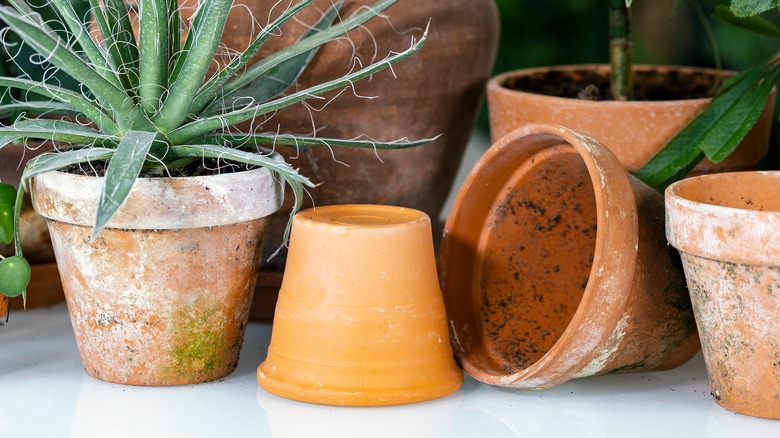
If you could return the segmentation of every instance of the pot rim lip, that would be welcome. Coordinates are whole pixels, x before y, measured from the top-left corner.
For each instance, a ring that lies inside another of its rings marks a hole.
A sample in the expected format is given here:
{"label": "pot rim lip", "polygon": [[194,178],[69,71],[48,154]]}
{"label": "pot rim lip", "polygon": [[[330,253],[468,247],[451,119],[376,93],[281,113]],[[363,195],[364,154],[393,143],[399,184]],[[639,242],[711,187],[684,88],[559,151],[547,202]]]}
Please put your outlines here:
{"label": "pot rim lip", "polygon": [[[518,147],[517,143],[556,136],[559,144],[566,143],[572,146],[584,161],[593,184],[597,214],[597,230],[593,261],[587,283],[577,309],[560,337],[544,355],[524,369],[511,373],[486,372],[471,364],[466,356],[473,354],[473,348],[467,353],[458,342],[453,348],[462,366],[472,377],[489,384],[511,387],[537,389],[555,386],[579,375],[595,362],[582,360],[592,355],[598,362],[598,349],[618,327],[597,327],[590,323],[606,313],[621,312],[628,299],[628,293],[606,298],[610,291],[629,291],[633,280],[639,242],[638,221],[628,221],[618,217],[609,218],[606,205],[619,206],[617,211],[636,214],[636,199],[627,173],[614,155],[606,147],[595,140],[558,125],[530,124],[517,128],[492,145],[472,169],[458,193],[445,226],[441,261],[442,285],[446,290],[448,240],[458,226],[458,210],[473,191],[480,189],[474,183],[479,174],[490,171],[491,161],[497,159],[505,148]],[[606,248],[622,246],[637,249],[621,260],[613,251],[606,251]],[[604,267],[610,265],[622,267],[613,272],[613,277],[603,278]],[[615,176],[604,175],[604,167],[616,167],[623,171]],[[453,319],[447,318],[456,338],[458,329]],[[625,229],[629,240],[617,237],[620,229]],[[583,337],[575,332],[588,330],[589,336]],[[473,287],[468,284],[468,295],[473,295]],[[449,302],[448,295],[445,289],[445,303]],[[478,256],[473,262],[479,262]]]}
{"label": "pot rim lip", "polygon": [[[489,79],[487,86],[488,92],[508,94],[522,96],[533,96],[538,99],[546,101],[566,101],[568,105],[579,106],[587,108],[609,106],[618,106],[622,108],[633,107],[657,107],[667,106],[671,103],[682,105],[701,105],[711,101],[711,97],[688,99],[660,100],[606,101],[598,101],[554,96],[506,88],[503,84],[507,78],[515,76],[522,76],[545,71],[597,70],[609,70],[609,64],[573,64],[565,65],[525,68],[501,73]],[[639,64],[634,66],[634,71],[647,71],[658,69],[707,73],[729,77],[737,73],[733,71],[703,67],[663,65],[651,65]]]}
{"label": "pot rim lip", "polygon": [[[665,191],[666,217],[666,233],[669,243],[680,251],[711,259],[744,264],[770,266],[780,266],[780,242],[777,238],[777,231],[780,227],[780,211],[763,211],[711,204],[685,197],[679,192],[689,186],[707,181],[727,180],[755,176],[764,176],[775,179],[780,185],[780,170],[775,171],[753,171],[710,174],[683,179],[668,186]],[[754,241],[763,241],[760,250],[750,251],[747,246]],[[702,236],[697,243],[686,237],[691,235]]]}
{"label": "pot rim lip", "polygon": [[[328,232],[339,230],[348,230],[352,232],[360,230],[384,232],[395,228],[414,227],[431,223],[430,217],[425,213],[417,209],[401,206],[373,204],[333,204],[335,205],[316,206],[299,211],[293,218],[293,228],[299,223],[304,226],[319,227]],[[334,212],[348,212],[353,213],[345,216],[363,216],[374,215],[378,220],[382,215],[388,219],[388,223],[365,223],[357,224],[343,223],[328,217]],[[322,218],[329,218],[323,221]]]}
{"label": "pot rim lip", "polygon": [[[122,229],[186,229],[227,225],[259,219],[275,212],[281,208],[284,197],[284,187],[281,177],[274,171],[264,166],[244,171],[208,175],[177,177],[139,177],[135,182],[126,200],[108,223],[105,228]],[[33,206],[38,213],[50,220],[84,226],[93,227],[100,195],[105,177],[101,177],[63,172],[58,170],[36,175],[30,184],[30,192]],[[199,191],[209,196],[191,197],[189,202],[182,202],[181,194],[185,191]],[[53,203],[54,198],[64,203],[65,207],[56,208]],[[262,192],[265,196],[251,196],[255,190]]]}

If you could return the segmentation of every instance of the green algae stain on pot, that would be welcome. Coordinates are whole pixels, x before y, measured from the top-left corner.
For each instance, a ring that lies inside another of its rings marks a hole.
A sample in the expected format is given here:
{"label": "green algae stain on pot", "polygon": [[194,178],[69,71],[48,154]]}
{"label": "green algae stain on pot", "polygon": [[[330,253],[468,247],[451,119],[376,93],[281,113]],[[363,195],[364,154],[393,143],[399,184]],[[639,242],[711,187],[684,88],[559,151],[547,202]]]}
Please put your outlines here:
{"label": "green algae stain on pot", "polygon": [[229,347],[223,331],[221,322],[225,316],[216,307],[204,310],[196,307],[208,307],[196,302],[191,305],[182,305],[171,318],[171,329],[170,352],[171,362],[166,373],[172,376],[200,376],[205,379],[221,369],[225,368],[229,353]]}

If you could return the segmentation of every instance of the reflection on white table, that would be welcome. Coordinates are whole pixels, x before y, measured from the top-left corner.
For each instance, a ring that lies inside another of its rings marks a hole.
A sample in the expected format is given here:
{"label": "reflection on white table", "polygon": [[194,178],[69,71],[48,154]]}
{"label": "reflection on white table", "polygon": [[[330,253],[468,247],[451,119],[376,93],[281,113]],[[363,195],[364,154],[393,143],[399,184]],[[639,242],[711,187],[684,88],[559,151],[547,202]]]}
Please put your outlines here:
{"label": "reflection on white table", "polygon": [[153,388],[111,384],[88,377],[83,371],[64,304],[51,308],[12,313],[10,322],[0,328],[0,435],[12,437],[149,437],[267,437],[280,438],[327,437],[427,437],[532,437],[687,437],[780,437],[780,421],[763,420],[735,414],[719,407],[712,399],[701,354],[678,369],[662,372],[577,379],[549,391],[521,392],[486,386],[467,377],[463,388],[447,398],[411,405],[376,408],[346,408],[306,404],[279,398],[260,389],[255,380],[255,370],[266,354],[271,325],[250,324],[236,373],[219,381],[189,386]]}

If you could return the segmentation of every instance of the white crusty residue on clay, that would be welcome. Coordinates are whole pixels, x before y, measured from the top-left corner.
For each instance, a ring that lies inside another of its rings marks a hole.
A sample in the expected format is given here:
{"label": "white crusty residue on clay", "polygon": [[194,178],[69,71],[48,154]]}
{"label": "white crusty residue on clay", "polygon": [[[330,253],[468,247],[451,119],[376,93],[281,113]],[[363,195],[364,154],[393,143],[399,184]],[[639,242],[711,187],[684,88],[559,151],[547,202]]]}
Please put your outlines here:
{"label": "white crusty residue on clay", "polygon": [[574,377],[574,378],[594,375],[603,370],[607,362],[613,355],[617,351],[626,335],[625,329],[628,325],[629,313],[624,313],[607,343],[607,345],[611,346],[605,349],[593,360],[578,373]]}

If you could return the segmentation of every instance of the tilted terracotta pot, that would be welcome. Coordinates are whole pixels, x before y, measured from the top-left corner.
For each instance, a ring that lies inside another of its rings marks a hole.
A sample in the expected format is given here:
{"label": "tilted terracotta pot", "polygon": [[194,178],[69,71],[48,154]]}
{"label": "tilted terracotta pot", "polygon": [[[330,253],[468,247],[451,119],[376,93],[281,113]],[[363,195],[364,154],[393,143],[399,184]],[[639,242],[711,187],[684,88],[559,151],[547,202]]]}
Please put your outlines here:
{"label": "tilted terracotta pot", "polygon": [[463,374],[454,361],[449,341],[445,312],[437,276],[430,221],[427,215],[417,210],[398,207],[370,205],[321,206],[295,215],[290,245],[289,258],[278,302],[267,360],[257,369],[258,382],[267,391],[287,398],[314,403],[357,406],[392,405],[430,400],[450,394],[462,386]]}
{"label": "tilted terracotta pot", "polygon": [[668,248],[664,237],[663,196],[629,175],[605,145],[560,126],[531,125],[516,129],[493,145],[474,167],[458,193],[445,227],[440,258],[440,272],[454,351],[464,370],[476,379],[489,384],[525,389],[551,388],[573,378],[601,374],[668,369],[684,363],[698,351],[699,344],[679,258]]}
{"label": "tilted terracotta pot", "polygon": [[[20,224],[21,240],[24,254],[31,266],[32,277],[27,289],[27,299],[25,303],[21,296],[11,299],[12,309],[33,308],[51,305],[64,301],[64,295],[59,275],[57,269],[45,219],[41,218],[28,204],[28,209],[22,213]],[[51,145],[47,143],[26,144],[17,142],[13,142],[0,149],[0,181],[17,187],[24,167],[28,160],[40,154],[51,150]],[[13,254],[13,245],[6,245],[0,244],[0,251],[5,255]]]}
{"label": "tilted terracotta pot", "polygon": [[47,218],[77,343],[87,373],[96,378],[117,383],[141,385],[169,385],[195,383],[221,378],[235,369],[245,329],[269,215],[280,207],[283,195],[281,183],[271,171],[262,169],[211,176],[180,178],[140,178],[133,187],[126,201],[93,243],[90,238],[99,198],[102,178],[55,172],[35,177],[32,184],[32,198],[35,209]]}
{"label": "tilted terracotta pot", "polygon": [[714,397],[721,406],[743,414],[780,420],[780,274],[780,172],[741,172],[690,178],[673,184],[666,189],[667,233],[669,241],[681,253]]}
{"label": "tilted terracotta pot", "polygon": [[[562,86],[589,71],[595,71],[608,83],[609,65],[581,65],[521,70],[505,73],[492,78],[488,84],[488,96],[491,136],[494,142],[519,126],[529,123],[553,123],[567,127],[602,142],[615,154],[627,170],[633,172],[639,169],[686,125],[705,109],[712,99],[706,98],[654,101],[597,101],[550,96],[511,89],[520,83],[529,84],[553,74]],[[773,91],[758,122],[732,155],[716,165],[705,159],[694,168],[694,173],[752,169],[768,152],[775,96]],[[635,66],[636,81],[644,80],[659,89],[671,77],[689,79],[692,87],[705,92],[733,73],[711,69],[676,67]]]}

